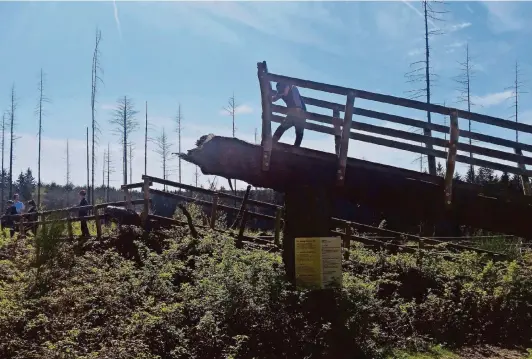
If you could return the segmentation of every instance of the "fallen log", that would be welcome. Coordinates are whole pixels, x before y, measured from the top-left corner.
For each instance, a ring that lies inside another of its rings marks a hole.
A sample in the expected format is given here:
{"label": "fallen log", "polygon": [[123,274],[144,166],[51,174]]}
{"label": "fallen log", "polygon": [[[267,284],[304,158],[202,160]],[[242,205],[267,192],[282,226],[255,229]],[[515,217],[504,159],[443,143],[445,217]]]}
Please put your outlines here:
{"label": "fallen log", "polygon": [[262,147],[234,138],[211,135],[201,137],[196,143],[197,147],[179,155],[182,159],[199,166],[203,174],[219,176],[241,180],[257,187],[270,188],[280,192],[287,192],[303,185],[326,188],[338,198],[344,198],[355,203],[368,205],[400,220],[409,221],[424,221],[436,223],[445,219],[455,220],[461,224],[496,232],[510,234],[527,238],[532,237],[528,220],[532,215],[531,199],[524,196],[495,195],[487,196],[484,187],[454,180],[453,185],[452,208],[448,209],[445,205],[443,178],[413,171],[352,158],[347,161],[345,182],[343,186],[336,186],[337,157],[333,154],[281,144],[273,145],[269,171],[262,171]]}

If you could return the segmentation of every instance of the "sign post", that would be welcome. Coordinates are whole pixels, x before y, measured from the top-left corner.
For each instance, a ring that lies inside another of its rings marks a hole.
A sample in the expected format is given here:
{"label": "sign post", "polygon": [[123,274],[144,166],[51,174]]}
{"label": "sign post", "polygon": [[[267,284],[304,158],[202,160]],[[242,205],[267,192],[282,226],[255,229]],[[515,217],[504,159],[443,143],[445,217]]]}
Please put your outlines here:
{"label": "sign post", "polygon": [[312,289],[320,289],[340,287],[342,278],[342,269],[341,264],[342,260],[341,245],[341,241],[340,237],[305,237],[305,238],[295,238],[295,263],[296,285],[298,287]]}

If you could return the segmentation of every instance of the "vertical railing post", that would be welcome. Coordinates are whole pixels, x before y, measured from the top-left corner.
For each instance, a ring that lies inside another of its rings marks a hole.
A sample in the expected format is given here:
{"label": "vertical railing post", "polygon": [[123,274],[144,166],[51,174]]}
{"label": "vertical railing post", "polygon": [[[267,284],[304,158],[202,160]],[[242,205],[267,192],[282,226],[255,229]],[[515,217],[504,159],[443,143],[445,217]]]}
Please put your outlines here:
{"label": "vertical railing post", "polygon": [[449,149],[447,153],[446,171],[444,180],[445,200],[445,205],[450,206],[452,202],[452,185],[455,169],[457,149],[459,138],[458,116],[456,110],[452,110],[450,114],[450,130]]}
{"label": "vertical railing post", "polygon": [[70,240],[73,240],[73,233],[72,222],[72,218],[71,211],[68,211],[67,214],[67,228],[68,236]]}
{"label": "vertical railing post", "polygon": [[342,131],[340,113],[338,109],[334,109],[336,110],[333,110],[333,124],[334,128],[335,144],[335,152],[338,157],[340,154],[340,150]]}
{"label": "vertical railing post", "polygon": [[347,99],[342,130],[341,139],[338,162],[339,164],[337,174],[337,185],[343,185],[345,178],[348,150],[350,135],[351,126],[352,120],[355,97],[355,93],[351,90],[347,95]]}
{"label": "vertical railing post", "polygon": [[266,63],[265,61],[257,64],[258,76],[260,87],[262,103],[262,140],[261,144],[262,148],[262,170],[267,171],[269,170],[272,147],[271,113],[271,95],[272,93],[271,84],[268,78],[268,72]]}
{"label": "vertical railing post", "polygon": [[150,199],[150,187],[151,183],[148,177],[143,176],[144,183],[143,188],[143,200],[144,198],[143,207],[142,218],[141,218],[143,226],[146,228],[146,227],[148,220],[149,211]]}
{"label": "vertical railing post", "polygon": [[282,207],[278,207],[276,210],[275,222],[274,235],[274,242],[275,246],[279,247],[280,245],[281,220],[282,218],[283,209]]}
{"label": "vertical railing post", "polygon": [[[531,190],[530,186],[529,177],[525,175],[521,175],[520,177],[523,189],[523,193],[528,196],[531,195]],[[514,148],[514,153],[520,156],[522,156],[522,150],[519,148]],[[522,171],[526,171],[526,167],[524,163],[518,163],[518,168],[522,170]]]}
{"label": "vertical railing post", "polygon": [[343,256],[346,261],[349,259],[350,244],[352,233],[352,228],[349,222],[345,222],[345,234],[343,237],[343,246],[345,251]]}
{"label": "vertical railing post", "polygon": [[93,211],[95,218],[96,227],[97,233],[97,238],[100,239],[102,235],[102,230],[101,226],[100,217],[98,212],[98,208],[95,206],[93,206]]}

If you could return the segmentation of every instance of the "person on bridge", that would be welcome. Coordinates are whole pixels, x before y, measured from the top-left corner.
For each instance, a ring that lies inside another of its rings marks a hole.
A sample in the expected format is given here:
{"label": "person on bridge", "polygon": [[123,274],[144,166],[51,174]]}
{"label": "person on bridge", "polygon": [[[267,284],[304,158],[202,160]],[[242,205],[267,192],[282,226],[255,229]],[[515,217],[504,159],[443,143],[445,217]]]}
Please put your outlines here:
{"label": "person on bridge", "polygon": [[[78,216],[80,217],[84,217],[88,216],[88,209],[83,207],[89,206],[88,202],[85,197],[86,197],[86,191],[82,189],[79,193],[80,200],[79,207],[81,207],[78,212]],[[81,220],[80,221],[80,225],[83,238],[84,237],[90,237],[89,229],[88,228],[87,224],[87,220],[83,219]]]}
{"label": "person on bridge", "polygon": [[272,139],[274,143],[279,141],[284,132],[294,125],[295,128],[296,138],[293,146],[300,147],[303,137],[306,120],[304,113],[306,111],[306,107],[300,94],[298,88],[294,85],[289,85],[278,81],[276,87],[277,92],[272,95],[272,102],[275,102],[281,99],[285,102],[288,112],[286,117],[276,130],[273,135]]}

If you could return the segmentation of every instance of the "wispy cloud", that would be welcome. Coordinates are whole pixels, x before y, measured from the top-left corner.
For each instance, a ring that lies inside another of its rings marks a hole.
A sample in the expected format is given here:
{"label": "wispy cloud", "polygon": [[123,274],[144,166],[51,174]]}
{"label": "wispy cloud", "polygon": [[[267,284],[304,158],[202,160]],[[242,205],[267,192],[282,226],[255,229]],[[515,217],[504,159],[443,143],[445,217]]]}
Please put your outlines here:
{"label": "wispy cloud", "polygon": [[505,1],[486,1],[482,2],[488,11],[488,24],[494,33],[500,33],[510,31],[518,31],[523,29],[526,25],[526,24],[519,12],[519,4],[517,3]]}
{"label": "wispy cloud", "polygon": [[447,28],[446,29],[447,32],[453,32],[458,31],[469,27],[473,24],[470,22],[461,22],[463,23],[453,24],[451,25]]}
{"label": "wispy cloud", "polygon": [[[420,10],[410,3],[410,1],[404,0],[402,0],[403,4],[404,4],[411,9],[419,16],[424,19],[424,15]],[[428,21],[428,25],[429,24],[434,28],[431,30],[435,30],[439,28],[429,17]]]}
{"label": "wispy cloud", "polygon": [[481,96],[472,96],[471,101],[477,105],[484,107],[490,107],[498,105],[502,103],[512,96],[512,91],[502,91],[504,92],[493,93]]}
{"label": "wispy cloud", "polygon": [[423,50],[421,49],[414,49],[409,51],[408,51],[407,55],[411,57],[414,57],[419,55],[423,53]]}
{"label": "wispy cloud", "polygon": [[120,39],[122,39],[122,34],[120,20],[119,18],[117,5],[115,0],[113,0],[114,17],[118,32],[119,32]]}
{"label": "wispy cloud", "polygon": [[[246,104],[242,104],[244,105],[240,105],[235,108],[235,115],[250,114],[254,112],[254,109],[250,106]],[[230,115],[228,111],[224,109],[223,109],[218,113],[221,115],[227,116]]]}

